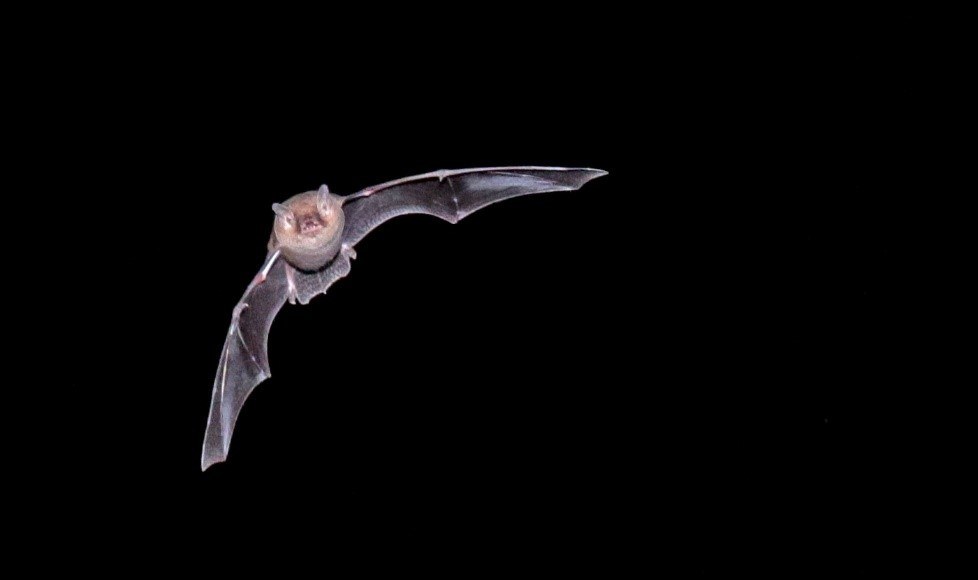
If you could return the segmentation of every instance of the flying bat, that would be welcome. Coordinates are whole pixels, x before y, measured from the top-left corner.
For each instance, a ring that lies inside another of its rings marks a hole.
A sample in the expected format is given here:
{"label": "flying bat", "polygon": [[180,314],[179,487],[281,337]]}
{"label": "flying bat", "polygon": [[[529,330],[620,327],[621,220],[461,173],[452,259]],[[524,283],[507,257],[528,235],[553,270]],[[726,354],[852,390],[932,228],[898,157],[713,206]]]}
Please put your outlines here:
{"label": "flying bat", "polygon": [[376,227],[394,217],[407,214],[430,214],[453,223],[478,210],[496,202],[519,196],[544,192],[576,190],[592,179],[605,175],[605,171],[581,168],[537,167],[497,167],[438,171],[400,179],[367,188],[347,196],[334,195],[324,184],[319,190],[302,193],[272,206],[275,216],[265,262],[233,310],[232,319],[221,354],[213,389],[211,407],[204,439],[201,461],[202,470],[226,459],[234,426],[241,408],[254,387],[271,376],[267,353],[267,337],[273,320],[285,302],[305,304],[349,273],[357,243]]}

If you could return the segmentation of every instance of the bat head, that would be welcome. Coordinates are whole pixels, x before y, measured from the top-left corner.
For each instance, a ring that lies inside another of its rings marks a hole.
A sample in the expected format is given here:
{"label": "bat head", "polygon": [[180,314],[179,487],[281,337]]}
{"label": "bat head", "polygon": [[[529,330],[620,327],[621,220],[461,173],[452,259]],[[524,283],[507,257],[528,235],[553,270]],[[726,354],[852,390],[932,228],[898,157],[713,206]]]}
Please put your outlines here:
{"label": "bat head", "polygon": [[273,231],[276,245],[292,265],[304,270],[314,270],[321,267],[335,256],[340,244],[343,226],[342,197],[331,194],[327,186],[323,185],[316,191],[311,191],[296,195],[281,204],[273,204],[272,208],[276,215]]}

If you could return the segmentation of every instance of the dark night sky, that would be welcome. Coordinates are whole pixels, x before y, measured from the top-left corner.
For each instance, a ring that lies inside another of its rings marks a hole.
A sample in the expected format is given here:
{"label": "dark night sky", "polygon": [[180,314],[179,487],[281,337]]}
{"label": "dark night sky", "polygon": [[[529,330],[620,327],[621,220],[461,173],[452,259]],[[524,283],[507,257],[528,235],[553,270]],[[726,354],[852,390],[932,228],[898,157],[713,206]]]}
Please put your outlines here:
{"label": "dark night sky", "polygon": [[[111,83],[116,89],[57,110],[52,155],[65,159],[55,180],[79,185],[62,196],[107,260],[94,267],[81,250],[68,267],[84,280],[67,326],[83,338],[64,366],[90,369],[73,377],[51,449],[44,462],[52,480],[73,482],[58,504],[92,516],[117,510],[138,521],[182,514],[189,528],[207,527],[207,513],[230,526],[257,514],[284,523],[288,513],[356,536],[379,528],[417,538],[432,529],[579,540],[599,529],[701,568],[724,569],[723,547],[748,523],[818,532],[870,494],[880,447],[878,398],[892,375],[900,271],[912,255],[897,234],[912,170],[905,162],[905,127],[891,121],[911,95],[886,67],[834,69],[816,52],[765,61],[751,47],[735,56],[689,47],[678,52],[633,35],[609,42],[584,33],[578,39],[548,36],[501,55],[483,53],[469,70],[438,60],[436,46],[375,63],[338,59],[318,67],[263,59],[261,52],[231,61],[204,56],[187,63],[152,54],[135,70],[78,74],[86,88]],[[201,475],[198,462],[213,376],[231,309],[263,260],[274,202],[325,183],[338,193],[433,169],[513,164],[590,166],[611,172],[577,192],[531,196],[495,205],[455,225],[415,215],[387,223],[361,243],[351,275],[306,307],[286,306],[273,326],[269,347],[274,377],[254,392],[239,419],[228,462]],[[139,259],[119,247],[138,245]]]}

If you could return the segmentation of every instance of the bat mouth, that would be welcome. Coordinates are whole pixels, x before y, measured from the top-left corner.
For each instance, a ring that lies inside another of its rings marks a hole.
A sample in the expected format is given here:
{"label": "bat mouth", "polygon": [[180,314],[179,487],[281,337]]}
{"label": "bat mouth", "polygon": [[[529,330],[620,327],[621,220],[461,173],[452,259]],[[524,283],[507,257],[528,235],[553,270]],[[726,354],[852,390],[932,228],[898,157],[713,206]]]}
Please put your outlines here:
{"label": "bat mouth", "polygon": [[300,233],[304,234],[314,232],[320,230],[324,226],[320,222],[313,220],[304,220],[300,225]]}

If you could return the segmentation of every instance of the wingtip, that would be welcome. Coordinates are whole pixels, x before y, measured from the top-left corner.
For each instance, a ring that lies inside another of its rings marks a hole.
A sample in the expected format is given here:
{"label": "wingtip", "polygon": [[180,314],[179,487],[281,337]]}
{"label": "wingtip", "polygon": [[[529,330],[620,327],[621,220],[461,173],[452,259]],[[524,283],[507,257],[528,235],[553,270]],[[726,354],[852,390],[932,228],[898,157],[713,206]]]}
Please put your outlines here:
{"label": "wingtip", "polygon": [[206,450],[205,450],[201,457],[201,471],[204,472],[205,471],[214,464],[223,462],[226,460],[226,456],[222,456],[218,455],[208,454]]}
{"label": "wingtip", "polygon": [[220,459],[202,459],[201,464],[201,471],[204,472],[213,465],[224,461]]}
{"label": "wingtip", "polygon": [[582,173],[577,174],[581,176],[578,188],[591,181],[603,177],[609,173],[605,170],[593,168],[580,168],[575,170]]}
{"label": "wingtip", "polygon": [[600,169],[588,167],[532,167],[532,169],[551,170],[574,172],[585,172],[593,174],[592,179],[600,177],[608,174],[608,171]]}

